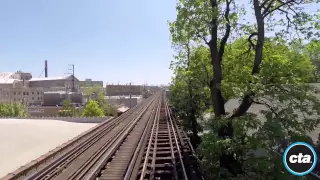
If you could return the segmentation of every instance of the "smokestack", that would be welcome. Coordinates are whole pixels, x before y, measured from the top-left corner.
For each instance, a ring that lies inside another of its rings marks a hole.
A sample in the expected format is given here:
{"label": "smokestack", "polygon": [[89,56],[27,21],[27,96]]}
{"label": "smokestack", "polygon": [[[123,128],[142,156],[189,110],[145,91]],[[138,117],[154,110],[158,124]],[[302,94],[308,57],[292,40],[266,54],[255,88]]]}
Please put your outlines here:
{"label": "smokestack", "polygon": [[45,60],[45,76],[47,79],[48,75],[48,69],[47,60]]}

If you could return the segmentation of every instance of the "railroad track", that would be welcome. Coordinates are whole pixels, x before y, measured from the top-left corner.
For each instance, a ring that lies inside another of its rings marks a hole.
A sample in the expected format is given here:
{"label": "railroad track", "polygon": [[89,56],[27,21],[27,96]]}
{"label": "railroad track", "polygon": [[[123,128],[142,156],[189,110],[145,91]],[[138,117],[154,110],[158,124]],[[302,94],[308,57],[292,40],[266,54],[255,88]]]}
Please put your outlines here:
{"label": "railroad track", "polygon": [[161,108],[156,112],[155,119],[150,128],[148,135],[142,139],[139,144],[139,148],[136,149],[135,155],[130,163],[123,179],[128,180],[160,179],[163,180],[200,180],[202,178],[197,168],[192,164],[197,163],[191,158],[195,156],[189,140],[186,135],[173,119],[172,114],[165,97],[161,103]]}
{"label": "railroad track", "polygon": [[101,150],[105,150],[115,143],[118,138],[122,135],[121,137],[125,136],[129,129],[137,123],[143,115],[151,110],[151,106],[159,99],[159,95],[157,96],[153,96],[142,102],[140,105],[136,106],[125,113],[121,116],[105,122],[96,127],[80,137],[65,145],[56,149],[54,152],[49,152],[49,154],[39,158],[14,172],[9,174],[0,180],[19,179],[29,180],[44,179],[58,179],[67,173],[70,173],[77,170],[75,167],[81,166],[89,160],[92,160],[92,157],[98,155]]}
{"label": "railroad track", "polygon": [[32,180],[83,180],[119,180],[123,179],[127,180],[148,179],[166,179],[185,180],[189,179],[196,180],[200,179],[192,159],[194,152],[189,140],[182,130],[173,119],[165,97],[161,91],[154,95],[121,116],[103,123],[83,136],[73,141],[64,147],[56,151],[52,154],[21,170],[2,178],[1,180],[17,179]]}

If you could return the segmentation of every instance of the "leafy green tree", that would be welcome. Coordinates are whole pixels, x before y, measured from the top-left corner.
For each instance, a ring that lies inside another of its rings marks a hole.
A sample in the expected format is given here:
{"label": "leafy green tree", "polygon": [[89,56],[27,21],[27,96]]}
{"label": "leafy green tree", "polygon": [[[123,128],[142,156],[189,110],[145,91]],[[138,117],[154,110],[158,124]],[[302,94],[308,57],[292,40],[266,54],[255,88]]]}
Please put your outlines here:
{"label": "leafy green tree", "polygon": [[75,107],[72,105],[70,100],[65,100],[64,99],[62,108],[63,109],[59,110],[59,116],[64,117],[73,117],[77,115],[78,113]]}
{"label": "leafy green tree", "polygon": [[28,117],[29,115],[27,111],[27,110],[26,106],[20,103],[2,103],[4,104],[0,104],[0,117]]}
{"label": "leafy green tree", "polygon": [[[310,82],[314,71],[314,66],[312,66],[310,59],[303,54],[292,50],[282,41],[275,39],[266,39],[265,44],[263,60],[261,66],[261,70],[258,76],[251,75],[252,61],[249,61],[254,54],[244,54],[243,43],[247,41],[241,38],[237,40],[227,48],[223,69],[224,71],[223,92],[224,96],[231,99],[240,97],[250,90],[254,91],[253,105],[256,107],[258,105],[264,107],[262,113],[247,113],[231,122],[234,129],[234,137],[223,141],[214,133],[204,136],[203,142],[200,151],[201,155],[212,160],[203,160],[203,167],[211,176],[221,178],[219,174],[229,174],[218,167],[209,166],[212,162],[219,161],[220,156],[219,152],[224,152],[224,147],[231,147],[230,151],[238,155],[237,159],[241,162],[242,168],[249,172],[254,171],[255,178],[263,178],[271,172],[265,170],[273,169],[272,173],[283,171],[281,161],[277,164],[273,162],[280,157],[273,153],[273,147],[279,143],[282,139],[307,139],[308,132],[314,129],[312,126],[316,126],[319,122],[319,100],[312,95],[307,94],[313,90],[304,83]],[[252,150],[260,148],[267,149],[263,158],[254,157],[248,162],[245,156],[252,155]],[[211,125],[214,132],[227,122],[225,120],[214,120]],[[264,166],[252,167],[250,163],[264,164]],[[217,155],[212,158],[212,148],[218,151]],[[313,125],[305,127],[305,122],[309,122]],[[303,114],[313,114],[313,117],[303,116]],[[306,109],[303,104],[308,104],[310,109]],[[295,109],[296,114],[292,115],[293,111],[292,108]],[[242,178],[239,174],[236,178]],[[232,179],[231,174],[227,177]],[[267,157],[272,158],[266,161]],[[260,170],[258,174],[256,170]],[[250,81],[255,83],[248,83]]]}
{"label": "leafy green tree", "polygon": [[194,147],[196,148],[200,142],[198,134],[202,129],[199,125],[199,119],[202,119],[203,111],[207,109],[207,105],[210,98],[208,76],[209,78],[209,74],[207,66],[209,62],[209,58],[207,48],[203,47],[199,47],[195,49],[190,51],[190,56],[189,61],[187,57],[184,61],[180,56],[179,60],[172,62],[171,67],[174,70],[175,76],[172,81],[170,88],[171,93],[170,100],[171,104],[178,110],[177,112],[180,118],[184,119],[184,127],[192,132],[191,141]]}
{"label": "leafy green tree", "polygon": [[316,66],[317,70],[314,72],[316,73],[315,76],[316,77],[315,82],[320,82],[320,41],[318,40],[312,40],[306,45],[304,49],[307,56],[309,56],[314,65]]}
{"label": "leafy green tree", "polygon": [[100,107],[97,101],[91,100],[89,100],[89,101],[84,108],[82,114],[83,117],[102,117],[104,116],[104,112],[103,111]]}
{"label": "leafy green tree", "polygon": [[93,86],[95,87],[84,87],[83,90],[84,94],[89,97],[89,100],[94,100],[98,102],[100,108],[102,109],[105,116],[115,116],[117,115],[117,111],[115,107],[109,103],[108,102],[105,98],[104,93],[103,87],[97,86]]}
{"label": "leafy green tree", "polygon": [[[272,154],[273,147],[282,139],[294,139],[305,138],[307,132],[311,131],[319,122],[319,105],[317,99],[308,93],[313,89],[304,84],[309,81],[312,67],[302,53],[289,51],[284,42],[288,40],[292,34],[299,33],[306,39],[318,36],[319,24],[315,23],[314,18],[319,18],[314,14],[308,13],[301,7],[317,1],[273,0],[252,0],[252,9],[244,10],[237,1],[231,0],[220,1],[214,0],[210,1],[196,0],[179,0],[177,6],[177,20],[169,25],[173,44],[185,45],[185,38],[192,44],[206,44],[209,48],[212,73],[210,83],[211,99],[215,117],[212,125],[213,133],[204,137],[202,151],[204,166],[211,178],[218,178],[237,179],[248,178],[247,171],[256,178],[274,177],[269,174],[282,171],[279,164],[271,162],[266,156],[274,160],[278,158]],[[225,104],[226,98],[235,97],[243,99],[240,104],[230,115],[226,111]],[[249,113],[249,108],[254,104],[260,104],[267,109],[263,114],[265,122],[261,123],[261,118]],[[228,41],[236,39],[239,35],[246,39],[241,48],[236,52],[233,48],[228,49]],[[240,21],[245,17],[245,12],[252,10],[256,19],[255,23],[244,23]],[[250,162],[247,157],[259,148],[265,150],[267,155],[260,159],[254,156]],[[282,49],[286,54],[273,54],[273,47]],[[273,32],[276,38],[272,39],[264,37],[267,32]],[[300,129],[303,124],[301,118],[310,123],[307,127]],[[300,66],[296,63],[301,61],[307,63]],[[300,104],[309,104],[308,110]],[[312,114],[315,116],[301,116],[301,114]],[[308,76],[300,76],[304,70]],[[286,69],[282,71],[277,65]],[[294,114],[292,108],[299,114]],[[212,150],[216,151],[212,157]],[[233,77],[229,72],[234,72]],[[242,48],[247,45],[248,49]]]}

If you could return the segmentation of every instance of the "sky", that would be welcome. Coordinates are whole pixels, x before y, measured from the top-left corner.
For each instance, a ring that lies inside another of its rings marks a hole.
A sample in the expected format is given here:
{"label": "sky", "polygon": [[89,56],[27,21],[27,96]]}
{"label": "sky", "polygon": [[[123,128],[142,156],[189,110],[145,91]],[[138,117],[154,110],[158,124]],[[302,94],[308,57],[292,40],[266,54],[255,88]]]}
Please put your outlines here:
{"label": "sky", "polygon": [[123,0],[29,0],[0,0],[0,72],[14,72],[19,70],[32,73],[33,77],[44,77],[44,61],[48,59],[48,77],[63,76],[71,72],[69,64],[75,64],[75,76],[81,80],[88,78],[95,80],[101,80],[105,83],[129,83],[140,84],[144,83],[153,84],[166,84],[170,82],[172,73],[169,69],[170,62],[173,58],[173,51],[171,47],[170,37],[167,20],[174,20],[176,15],[175,6],[176,0],[163,0],[159,1],[141,0],[135,1]]}
{"label": "sky", "polygon": [[[0,72],[14,72],[19,70],[32,73],[34,77],[44,77],[44,61],[48,59],[48,77],[64,76],[69,72],[70,64],[75,64],[75,76],[82,81],[87,78],[104,81],[104,84],[125,84],[129,83],[138,84],[165,84],[169,83],[173,74],[169,67],[174,52],[171,47],[168,20],[172,21],[176,18],[175,0],[161,0],[155,1],[149,0],[32,0],[0,0]],[[319,10],[319,5],[308,7],[314,11]],[[248,0],[238,0],[243,4],[249,7]],[[256,22],[253,16],[246,20]]]}

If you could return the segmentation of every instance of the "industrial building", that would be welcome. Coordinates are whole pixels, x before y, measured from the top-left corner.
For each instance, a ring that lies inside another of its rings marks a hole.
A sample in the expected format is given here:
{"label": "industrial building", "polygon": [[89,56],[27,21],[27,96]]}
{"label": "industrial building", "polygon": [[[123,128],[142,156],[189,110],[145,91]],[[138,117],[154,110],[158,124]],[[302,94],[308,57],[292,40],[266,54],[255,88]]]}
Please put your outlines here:
{"label": "industrial building", "polygon": [[134,95],[139,96],[137,95],[142,95],[143,86],[139,85],[107,85],[106,88],[106,95],[109,96],[125,96]]}
{"label": "industrial building", "polygon": [[26,73],[18,71],[19,72],[0,72],[0,103],[9,102],[21,102],[27,105],[42,105],[44,98],[44,92],[51,91],[63,91],[67,94],[72,91],[76,93],[80,94],[79,87],[79,80],[72,75],[61,77],[32,78],[31,73]]}
{"label": "industrial building", "polygon": [[48,92],[44,92],[43,99],[43,106],[50,106],[63,105],[63,101],[67,99],[69,100],[78,107],[82,105],[84,101],[83,102],[83,97],[81,93],[72,92],[58,91],[50,91]]}
{"label": "industrial building", "polygon": [[79,84],[80,88],[87,87],[101,87],[102,89],[103,85],[103,81],[92,81],[92,79],[86,79],[83,81],[79,81]]}
{"label": "industrial building", "polygon": [[9,102],[21,102],[25,104],[36,104],[43,101],[43,88],[39,87],[30,87],[29,81],[32,77],[30,73],[12,72],[1,72],[0,75],[0,103]]}
{"label": "industrial building", "polygon": [[36,78],[31,78],[29,81],[29,87],[35,87],[33,88],[39,87],[43,88],[44,91],[71,91],[78,92],[79,90],[79,80],[75,77],[72,75],[67,75],[69,76],[59,77],[54,77]]}

